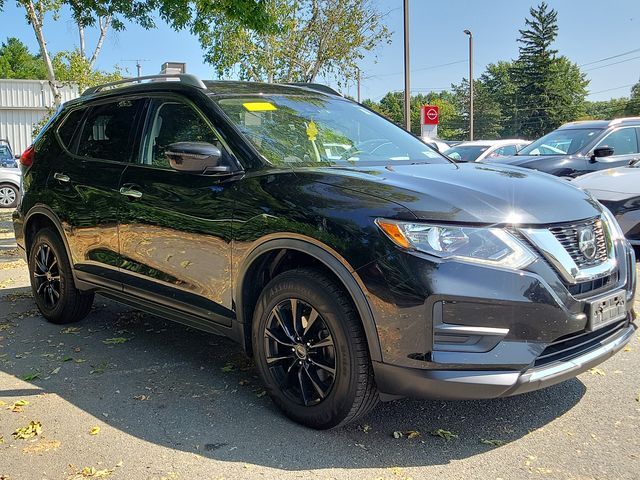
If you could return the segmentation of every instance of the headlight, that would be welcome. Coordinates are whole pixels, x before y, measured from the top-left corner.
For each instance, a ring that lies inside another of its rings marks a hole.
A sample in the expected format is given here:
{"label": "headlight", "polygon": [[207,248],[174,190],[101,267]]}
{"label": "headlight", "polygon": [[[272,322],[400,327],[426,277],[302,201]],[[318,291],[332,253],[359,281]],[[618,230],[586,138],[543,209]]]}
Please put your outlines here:
{"label": "headlight", "polygon": [[499,228],[479,228],[460,226],[438,225],[423,223],[400,222],[383,219],[376,219],[375,223],[394,243],[404,249],[421,251],[438,257],[507,268],[520,269],[528,265],[535,260],[536,256],[528,247],[506,230]]}
{"label": "headlight", "polygon": [[611,236],[611,240],[614,241],[621,240],[625,238],[624,234],[617,220],[610,210],[602,204],[603,214],[605,219]]}

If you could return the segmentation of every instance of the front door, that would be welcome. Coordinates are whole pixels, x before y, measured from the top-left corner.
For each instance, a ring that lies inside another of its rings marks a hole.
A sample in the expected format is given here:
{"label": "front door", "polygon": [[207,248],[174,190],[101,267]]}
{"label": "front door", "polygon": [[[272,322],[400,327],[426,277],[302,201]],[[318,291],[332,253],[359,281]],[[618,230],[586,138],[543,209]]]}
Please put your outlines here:
{"label": "front door", "polygon": [[119,219],[119,239],[122,258],[121,269],[125,292],[228,326],[233,318],[231,283],[231,224],[233,203],[229,194],[233,178],[185,173],[172,170],[165,152],[170,144],[178,142],[205,142],[216,144],[227,155],[209,121],[188,101],[175,97],[155,97],[150,100],[147,108],[144,133],[137,163],[132,164],[124,173],[121,185],[126,200]]}
{"label": "front door", "polygon": [[124,201],[118,190],[121,177],[131,158],[139,116],[142,112],[144,101],[137,99],[119,99],[105,101],[71,111],[58,129],[58,140],[63,148],[61,157],[52,170],[50,184],[53,197],[51,204],[61,221],[70,250],[72,262],[79,278],[93,283],[121,289],[119,269],[120,260],[117,228],[118,212]]}
{"label": "front door", "polygon": [[596,161],[589,164],[591,170],[603,170],[616,167],[628,165],[640,159],[640,144],[638,136],[638,128],[625,126],[611,132],[599,142],[597,146],[608,146],[614,149],[614,154],[608,157],[597,158]]}

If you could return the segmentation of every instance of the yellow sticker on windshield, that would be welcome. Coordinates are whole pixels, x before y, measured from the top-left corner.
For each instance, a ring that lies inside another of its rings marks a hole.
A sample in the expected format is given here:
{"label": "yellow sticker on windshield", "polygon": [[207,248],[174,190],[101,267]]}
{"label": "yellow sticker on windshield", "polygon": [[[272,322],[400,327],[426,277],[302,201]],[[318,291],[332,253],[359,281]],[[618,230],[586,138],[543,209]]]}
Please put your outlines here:
{"label": "yellow sticker on windshield", "polygon": [[307,126],[306,129],[306,133],[310,141],[315,141],[318,133],[318,130],[316,124],[312,121],[310,121]]}
{"label": "yellow sticker on windshield", "polygon": [[248,111],[253,112],[267,111],[271,111],[278,110],[276,106],[268,102],[247,102],[242,104]]}

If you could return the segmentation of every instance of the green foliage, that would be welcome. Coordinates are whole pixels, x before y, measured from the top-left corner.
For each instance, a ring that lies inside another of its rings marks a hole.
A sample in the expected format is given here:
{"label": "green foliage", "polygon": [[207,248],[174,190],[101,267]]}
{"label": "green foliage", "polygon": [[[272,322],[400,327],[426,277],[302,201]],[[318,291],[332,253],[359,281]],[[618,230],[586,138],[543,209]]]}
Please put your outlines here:
{"label": "green foliage", "polygon": [[613,98],[609,100],[601,101],[596,101],[586,102],[585,107],[585,116],[578,119],[598,119],[605,120],[623,116],[626,115],[626,111],[629,103],[629,98],[624,97],[620,98]]}
{"label": "green foliage", "polygon": [[56,78],[60,82],[71,82],[77,84],[80,92],[89,87],[113,81],[123,79],[122,70],[119,66],[115,67],[113,72],[107,72],[91,68],[89,60],[81,54],[77,49],[73,51],[68,51],[58,52],[52,60]]}
{"label": "green foliage", "polygon": [[211,27],[195,31],[205,52],[205,60],[213,66],[217,75],[223,77],[236,72],[241,79],[274,82],[313,82],[319,75],[337,78],[340,82],[355,76],[358,61],[382,42],[389,40],[390,34],[382,21],[383,17],[371,0],[264,0],[264,4],[267,14],[279,27],[262,31],[256,31],[231,18],[224,19],[212,14]]}
{"label": "green foliage", "polygon": [[630,97],[627,105],[625,110],[625,114],[631,116],[640,116],[640,81],[635,84],[632,88]]}
{"label": "green foliage", "polygon": [[10,36],[0,47],[0,78],[9,79],[46,79],[46,73],[44,64],[39,56],[31,54],[27,46],[18,39]]}
{"label": "green foliage", "polygon": [[[491,139],[500,138],[502,131],[502,112],[500,104],[491,94],[487,85],[480,80],[474,80],[474,137],[482,139]],[[452,88],[458,113],[459,120],[457,124],[457,132],[455,139],[469,139],[469,83],[468,79],[464,79],[459,85],[452,85]]]}

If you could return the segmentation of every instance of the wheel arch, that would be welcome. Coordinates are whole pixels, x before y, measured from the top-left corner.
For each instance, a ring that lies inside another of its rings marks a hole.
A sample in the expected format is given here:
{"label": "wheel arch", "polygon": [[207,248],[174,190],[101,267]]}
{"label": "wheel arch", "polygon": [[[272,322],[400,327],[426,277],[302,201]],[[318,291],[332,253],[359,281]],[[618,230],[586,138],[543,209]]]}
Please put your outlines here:
{"label": "wheel arch", "polygon": [[364,292],[365,288],[355,271],[342,256],[329,247],[313,239],[295,234],[287,234],[287,238],[268,238],[251,250],[241,263],[235,283],[235,302],[237,318],[244,326],[244,349],[251,354],[250,327],[257,299],[264,286],[278,271],[281,262],[285,262],[288,255],[293,254],[299,260],[304,258],[313,266],[320,267],[337,280],[349,296],[359,315],[366,336],[370,356],[373,361],[381,361],[382,357],[380,345],[372,311]]}

